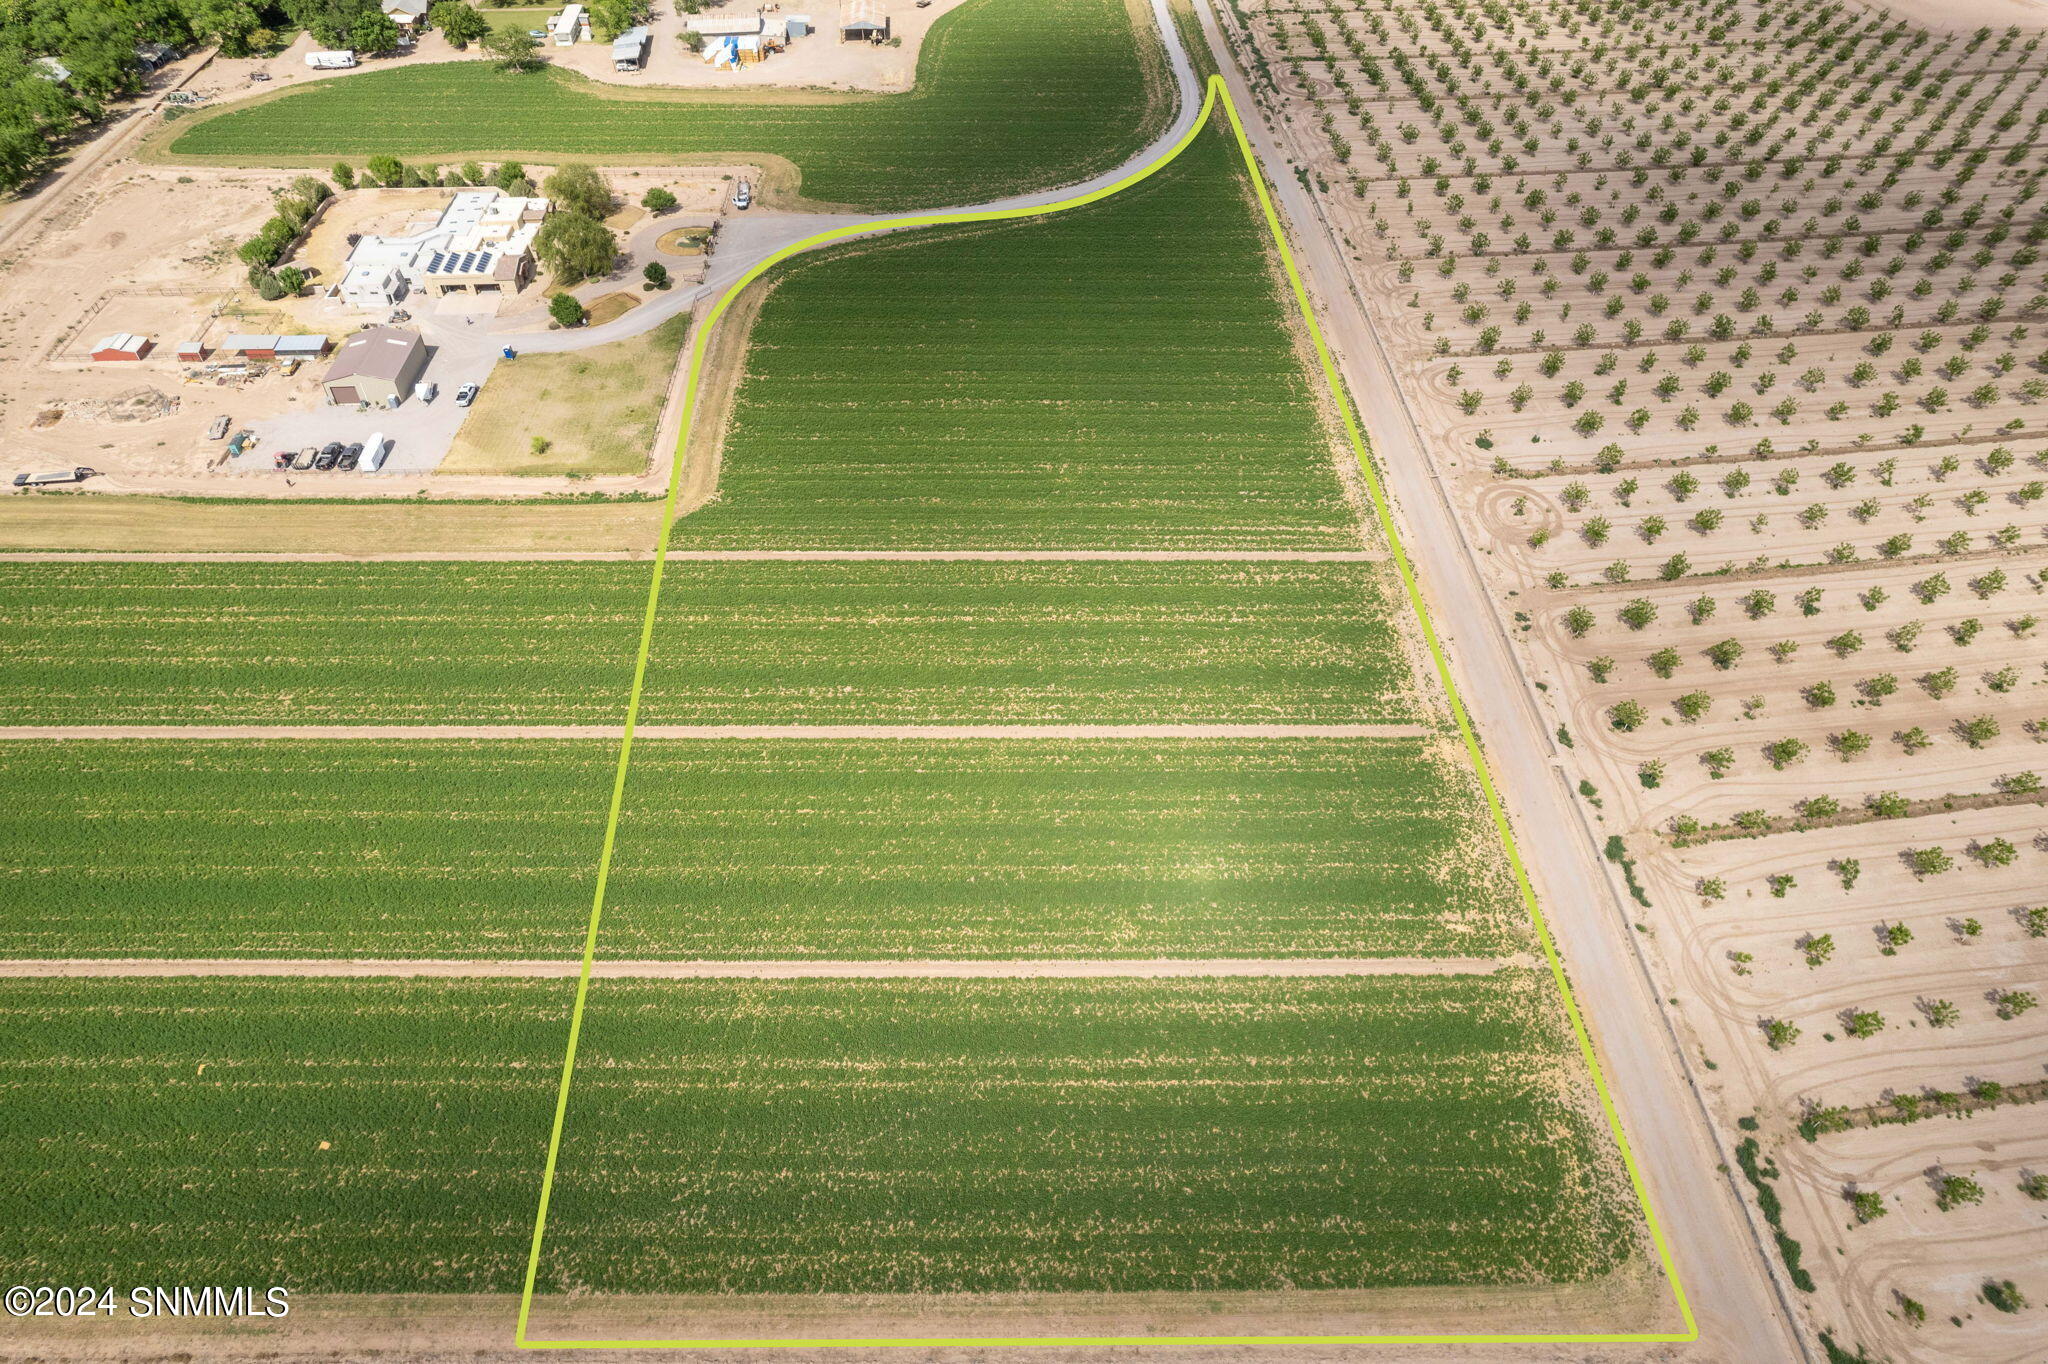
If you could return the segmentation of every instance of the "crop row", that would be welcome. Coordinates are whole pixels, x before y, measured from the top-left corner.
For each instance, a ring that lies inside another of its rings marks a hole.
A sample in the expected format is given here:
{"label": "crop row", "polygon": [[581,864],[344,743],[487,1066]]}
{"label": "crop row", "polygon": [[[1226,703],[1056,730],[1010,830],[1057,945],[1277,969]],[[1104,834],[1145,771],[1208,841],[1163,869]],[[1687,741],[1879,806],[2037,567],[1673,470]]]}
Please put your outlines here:
{"label": "crop row", "polygon": [[[1425,741],[645,741],[636,745],[600,948],[606,958],[774,958],[1494,955],[1526,947],[1526,927],[1464,773]],[[6,888],[0,954],[13,956],[575,957],[581,948],[616,748],[606,741],[503,742],[145,741],[0,744]]]}
{"label": "crop row", "polygon": [[[1610,1269],[1634,1247],[1624,1204],[1548,1059],[1560,1036],[1543,980],[1512,970],[1493,977],[1170,981],[600,982],[593,992],[542,1269],[541,1290],[765,1292],[1335,1287],[1586,1279]],[[0,1260],[9,1282],[277,1282],[301,1292],[513,1292],[523,1267],[569,999],[567,981],[0,981],[0,1167],[16,1196]]]}
{"label": "crop row", "polygon": [[[1156,118],[1144,65],[1133,59],[1133,28],[1123,0],[973,0],[935,24],[920,55],[917,90],[903,95],[843,99],[739,98],[632,90],[623,97],[563,72],[509,76],[484,63],[445,63],[354,75],[195,123],[172,144],[172,156],[323,165],[336,156],[457,156],[508,151],[598,159],[672,157],[680,163],[765,153],[797,164],[809,199],[888,209],[963,203],[1081,180],[1113,166],[1137,147]],[[1135,41],[1157,51],[1147,34]]]}
{"label": "crop row", "polygon": [[[884,562],[737,561],[671,564],[640,719],[645,723],[912,723],[1409,719],[1418,703],[1392,624],[1388,570],[1365,563]],[[297,564],[287,589],[262,564],[0,564],[0,721],[18,724],[157,723],[617,723],[622,720],[647,584],[647,565],[623,562]]]}

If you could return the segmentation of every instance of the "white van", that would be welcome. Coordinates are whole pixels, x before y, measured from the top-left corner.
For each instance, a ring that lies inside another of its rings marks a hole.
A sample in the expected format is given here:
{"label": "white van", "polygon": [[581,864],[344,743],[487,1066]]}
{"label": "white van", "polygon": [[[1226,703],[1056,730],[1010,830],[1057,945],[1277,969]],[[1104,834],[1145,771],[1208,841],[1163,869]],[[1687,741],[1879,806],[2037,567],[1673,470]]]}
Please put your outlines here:
{"label": "white van", "polygon": [[388,440],[380,433],[372,433],[365,442],[362,455],[358,465],[359,469],[366,472],[375,472],[380,469],[388,453],[390,446]]}

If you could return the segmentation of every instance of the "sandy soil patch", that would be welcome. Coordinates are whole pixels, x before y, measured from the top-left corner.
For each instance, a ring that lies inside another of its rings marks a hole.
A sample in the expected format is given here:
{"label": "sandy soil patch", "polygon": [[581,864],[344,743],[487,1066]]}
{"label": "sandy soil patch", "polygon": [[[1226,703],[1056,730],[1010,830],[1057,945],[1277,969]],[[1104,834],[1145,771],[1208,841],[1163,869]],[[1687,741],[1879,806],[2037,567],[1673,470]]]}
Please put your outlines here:
{"label": "sandy soil patch", "polygon": [[2040,0],[1876,0],[1869,7],[1882,10],[1917,25],[1943,30],[1968,30],[1983,26],[2019,25],[2028,29],[2048,26],[2048,4]]}
{"label": "sandy soil patch", "polygon": [[[773,1298],[540,1298],[534,1304],[531,1335],[539,1339],[655,1338],[685,1332],[727,1337],[916,1336],[973,1334],[1122,1335],[1344,1334],[1396,1330],[1499,1330],[1506,1321],[1533,1330],[1581,1330],[1585,1323],[1642,1322],[1646,1329],[1671,1328],[1659,1315],[1659,1286],[1635,1281],[1557,1287],[1425,1289],[1349,1293],[984,1296],[958,1300]],[[504,1364],[531,1356],[510,1347],[517,1295],[438,1297],[302,1297],[284,1322],[238,1325],[103,1322],[87,1337],[69,1322],[23,1329],[21,1349],[63,1351],[67,1358],[107,1362],[182,1350],[210,1360],[306,1362],[367,1355],[416,1361],[471,1361]],[[777,1358],[824,1364],[904,1359],[904,1350],[841,1348],[776,1351]],[[1273,1346],[1173,1347],[1173,1359],[1198,1364],[1271,1358]],[[1499,1347],[1401,1347],[1403,1360],[1498,1359]],[[1036,1347],[1032,1359],[1104,1362],[1131,1358],[1130,1351],[1080,1347]],[[1358,1346],[1288,1346],[1287,1359],[1333,1364],[1358,1358]],[[1517,1360],[1583,1361],[1586,1347],[1517,1346]],[[761,1356],[760,1350],[706,1350],[681,1357],[738,1361]],[[625,1352],[586,1351],[600,1361],[628,1358]]]}
{"label": "sandy soil patch", "polygon": [[[281,183],[257,173],[182,175],[119,165],[86,186],[39,231],[14,244],[0,276],[0,438],[7,445],[11,470],[84,464],[105,470],[198,471],[219,454],[203,431],[223,411],[240,421],[278,396],[241,387],[188,382],[187,368],[174,358],[180,340],[215,339],[226,330],[243,271],[233,248],[270,216],[271,190]],[[155,347],[142,361],[93,363],[84,356],[100,337],[120,330],[150,335]],[[138,389],[152,389],[174,400],[166,407],[116,420],[107,404]]]}
{"label": "sandy soil patch", "polygon": [[201,552],[306,552],[344,555],[414,552],[509,552],[611,550],[652,553],[659,534],[661,507],[655,500],[574,502],[555,500],[491,503],[411,499],[337,504],[258,499],[187,502],[158,497],[45,496],[0,498],[0,546],[17,549]]}

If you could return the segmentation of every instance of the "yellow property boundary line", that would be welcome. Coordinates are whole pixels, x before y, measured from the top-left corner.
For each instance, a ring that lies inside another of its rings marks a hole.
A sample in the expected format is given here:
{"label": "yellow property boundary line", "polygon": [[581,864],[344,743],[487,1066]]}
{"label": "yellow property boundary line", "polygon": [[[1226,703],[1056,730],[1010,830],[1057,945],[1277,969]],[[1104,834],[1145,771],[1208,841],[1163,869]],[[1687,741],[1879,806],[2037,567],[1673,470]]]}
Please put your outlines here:
{"label": "yellow property boundary line", "polygon": [[1662,1333],[1540,1333],[1259,1336],[1181,1336],[534,1340],[527,1333],[612,857],[681,479],[681,450],[671,475],[629,699],[517,1321],[515,1347],[523,1349],[922,1347],[1184,1345],[1685,1343],[1699,1339],[1698,1327],[1642,1176],[1476,737],[1392,518],[1384,490],[1314,313],[1253,151],[1223,79],[1211,75],[1200,111],[1189,129],[1162,157],[1105,187],[1053,204],[978,212],[909,216],[828,230],[787,246],[760,262],[726,290],[696,329],[691,347],[679,439],[687,438],[710,330],[740,292],[784,260],[834,241],[883,229],[993,221],[1058,213],[1105,199],[1144,180],[1175,160],[1206,127],[1218,102],[1224,109],[1300,312],[1373,503],[1376,515],[1419,623],[1571,1025],[1686,1329]]}

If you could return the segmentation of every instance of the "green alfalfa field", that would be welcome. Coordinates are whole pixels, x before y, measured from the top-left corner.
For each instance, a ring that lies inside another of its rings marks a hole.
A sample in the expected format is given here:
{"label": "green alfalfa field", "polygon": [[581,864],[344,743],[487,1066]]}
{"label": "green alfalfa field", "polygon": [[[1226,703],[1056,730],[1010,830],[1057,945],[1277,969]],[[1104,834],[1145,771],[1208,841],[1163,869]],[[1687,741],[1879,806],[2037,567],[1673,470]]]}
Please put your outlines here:
{"label": "green alfalfa field", "polygon": [[[674,724],[1272,722],[1405,722],[1419,706],[1392,616],[1399,595],[1386,565],[1360,562],[677,562],[669,565],[640,721]],[[286,583],[268,563],[0,563],[0,724],[621,724],[650,569],[642,562],[482,562],[294,563]]]}
{"label": "green alfalfa field", "polygon": [[[772,959],[1501,956],[1528,950],[1528,928],[1466,776],[1437,739],[1350,740],[712,741],[642,739],[636,745],[598,952],[603,959]],[[575,958],[580,955],[617,748],[609,740],[189,741],[0,742],[2,957]]]}
{"label": "green alfalfa field", "polygon": [[[594,987],[538,1288],[630,1292],[1184,1291],[1577,1281],[1608,1274],[1636,1251],[1626,1199],[1602,1169],[1594,1127],[1555,1076],[1562,1035],[1547,977],[1514,968],[1492,976],[1293,979],[598,982]],[[0,980],[0,1176],[16,1191],[0,1261],[8,1282],[275,1282],[303,1292],[516,1292],[526,1258],[572,981]]]}
{"label": "green alfalfa field", "polygon": [[819,251],[779,268],[755,321],[726,423],[700,418],[690,458],[710,459],[712,435],[723,434],[715,497],[677,522],[671,542],[679,548],[1273,550],[1356,550],[1366,543],[1349,474],[1342,473],[1268,258],[1269,243],[1228,135],[1211,127],[1150,178],[1103,201],[1030,222],[894,238]]}
{"label": "green alfalfa field", "polygon": [[[1148,12],[1123,0],[972,0],[934,24],[919,55],[916,88],[907,94],[837,96],[823,91],[741,93],[619,88],[557,70],[503,74],[490,62],[416,64],[325,81],[262,102],[190,120],[159,154],[172,162],[319,166],[381,154],[448,161],[507,154],[618,163],[740,162],[761,154],[796,166],[805,199],[885,211],[958,205],[1081,181],[1122,163],[1164,125],[1170,96],[1162,52]],[[826,31],[799,42],[832,43],[836,8],[827,6]]]}

